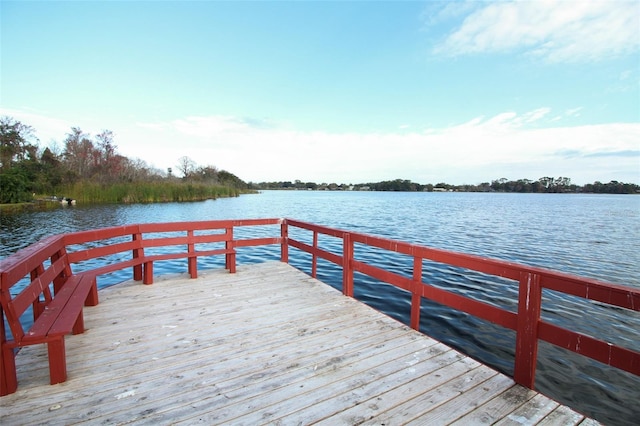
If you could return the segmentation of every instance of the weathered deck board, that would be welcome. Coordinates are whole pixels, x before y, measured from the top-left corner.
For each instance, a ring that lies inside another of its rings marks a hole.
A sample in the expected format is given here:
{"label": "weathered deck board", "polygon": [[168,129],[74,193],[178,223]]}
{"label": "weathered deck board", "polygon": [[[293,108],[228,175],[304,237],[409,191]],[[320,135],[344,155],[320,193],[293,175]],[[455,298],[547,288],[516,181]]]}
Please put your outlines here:
{"label": "weathered deck board", "polygon": [[221,271],[204,272],[196,281],[181,277],[161,277],[151,286],[128,282],[100,291],[100,305],[85,310],[86,333],[67,337],[68,382],[49,386],[45,345],[25,348],[18,356],[19,392],[0,399],[1,425],[98,423],[255,424],[459,424],[576,424],[589,419],[541,395],[514,384],[511,379],[423,335],[305,275],[286,264],[275,262],[238,268],[236,275]]}

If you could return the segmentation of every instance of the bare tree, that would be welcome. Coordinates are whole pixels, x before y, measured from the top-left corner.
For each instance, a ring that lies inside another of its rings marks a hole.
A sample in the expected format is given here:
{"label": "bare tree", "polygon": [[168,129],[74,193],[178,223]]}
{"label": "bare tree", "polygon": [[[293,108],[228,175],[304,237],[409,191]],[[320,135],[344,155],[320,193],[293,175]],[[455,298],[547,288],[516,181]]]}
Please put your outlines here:
{"label": "bare tree", "polygon": [[190,158],[186,156],[182,156],[178,161],[178,169],[182,174],[184,179],[185,178],[189,178],[191,174],[195,171],[196,165],[196,163]]}
{"label": "bare tree", "polygon": [[93,156],[95,149],[93,143],[89,138],[80,128],[73,127],[65,140],[65,145],[64,158],[70,170],[76,173],[79,177],[86,178],[90,177],[91,173],[91,163],[93,159],[95,162],[94,155]]}

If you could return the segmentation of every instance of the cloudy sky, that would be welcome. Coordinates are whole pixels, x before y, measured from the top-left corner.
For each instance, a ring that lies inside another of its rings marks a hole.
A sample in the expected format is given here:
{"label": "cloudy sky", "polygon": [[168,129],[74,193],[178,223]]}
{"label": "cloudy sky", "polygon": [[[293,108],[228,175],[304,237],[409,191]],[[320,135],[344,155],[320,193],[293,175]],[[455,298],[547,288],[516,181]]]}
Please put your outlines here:
{"label": "cloudy sky", "polygon": [[73,2],[1,1],[0,112],[35,127],[41,146],[61,146],[72,125],[94,135],[105,129],[113,130],[119,153],[162,169],[177,166],[179,157],[188,156],[201,166],[211,165],[228,170],[246,181],[300,180],[317,182],[358,183],[400,178],[425,183],[475,184],[501,178],[513,179],[567,176],[576,184],[613,180],[640,183],[640,1],[463,1],[341,2],[91,1]]}

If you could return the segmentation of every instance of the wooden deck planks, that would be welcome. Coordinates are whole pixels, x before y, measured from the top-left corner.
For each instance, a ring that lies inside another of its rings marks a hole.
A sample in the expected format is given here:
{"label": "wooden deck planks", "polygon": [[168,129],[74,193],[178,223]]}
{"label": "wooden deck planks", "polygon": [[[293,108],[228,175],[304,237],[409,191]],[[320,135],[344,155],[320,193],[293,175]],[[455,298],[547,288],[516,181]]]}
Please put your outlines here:
{"label": "wooden deck planks", "polygon": [[514,384],[511,379],[409,328],[280,262],[238,267],[238,274],[209,270],[193,281],[183,276],[161,277],[150,287],[131,281],[100,291],[100,305],[85,310],[86,334],[67,337],[68,382],[49,386],[45,345],[24,348],[17,358],[19,385],[18,393],[0,398],[1,425],[98,423],[111,424],[313,424],[493,424],[578,424],[585,417],[543,396]]}

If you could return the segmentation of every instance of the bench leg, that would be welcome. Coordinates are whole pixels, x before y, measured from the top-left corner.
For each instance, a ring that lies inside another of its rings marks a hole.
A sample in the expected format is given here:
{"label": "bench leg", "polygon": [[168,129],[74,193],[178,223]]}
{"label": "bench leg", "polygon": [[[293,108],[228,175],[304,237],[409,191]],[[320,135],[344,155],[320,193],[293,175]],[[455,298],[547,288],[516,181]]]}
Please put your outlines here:
{"label": "bench leg", "polygon": [[0,353],[0,373],[3,375],[0,379],[0,396],[4,396],[16,392],[17,388],[17,375],[15,361],[15,354],[14,349],[3,346]]}
{"label": "bench leg", "polygon": [[60,337],[48,342],[48,353],[50,376],[50,384],[55,384],[64,382],[67,378],[66,358],[64,336],[60,336]]}
{"label": "bench leg", "polygon": [[143,279],[143,283],[146,284],[153,284],[153,262],[145,262],[144,264]]}
{"label": "bench leg", "polygon": [[93,277],[91,278],[93,282],[84,304],[86,306],[95,306],[99,304],[97,285],[96,279],[97,278]]}
{"label": "bench leg", "polygon": [[189,257],[188,260],[188,271],[190,275],[191,278],[193,279],[197,278],[198,275],[197,270],[197,258],[195,257]]}
{"label": "bench leg", "polygon": [[85,329],[84,325],[83,310],[81,309],[75,322],[72,329],[72,333],[75,335],[84,333]]}

